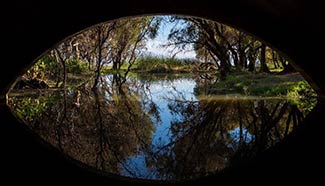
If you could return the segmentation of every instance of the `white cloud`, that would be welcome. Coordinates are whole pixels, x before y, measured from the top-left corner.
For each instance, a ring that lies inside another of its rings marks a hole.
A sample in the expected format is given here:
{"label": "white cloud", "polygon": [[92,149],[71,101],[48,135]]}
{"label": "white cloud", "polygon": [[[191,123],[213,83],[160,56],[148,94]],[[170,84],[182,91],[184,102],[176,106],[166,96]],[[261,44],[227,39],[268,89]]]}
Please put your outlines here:
{"label": "white cloud", "polygon": [[196,55],[193,49],[192,45],[188,45],[184,50],[178,49],[173,46],[165,47],[161,46],[167,43],[157,39],[152,39],[154,40],[148,40],[146,44],[147,52],[156,55],[158,55],[166,57],[170,57],[177,53],[176,57],[181,58],[195,58],[195,54]]}

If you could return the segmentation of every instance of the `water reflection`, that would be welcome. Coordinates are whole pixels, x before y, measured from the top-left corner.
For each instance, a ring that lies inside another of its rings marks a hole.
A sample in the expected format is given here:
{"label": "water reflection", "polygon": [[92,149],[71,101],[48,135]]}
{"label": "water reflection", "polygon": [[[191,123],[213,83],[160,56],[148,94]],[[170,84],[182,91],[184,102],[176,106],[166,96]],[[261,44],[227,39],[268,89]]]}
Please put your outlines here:
{"label": "water reflection", "polygon": [[228,97],[213,95],[208,85],[217,81],[214,76],[168,75],[145,75],[125,78],[118,73],[101,77],[102,83],[98,89],[91,89],[93,82],[89,79],[76,88],[36,90],[12,90],[8,102],[15,115],[26,123],[29,127],[43,138],[61,151],[79,161],[105,172],[137,178],[168,180],[188,179],[209,174],[223,169],[241,160],[254,157],[258,153],[274,145],[295,129],[300,124],[307,113],[295,102],[291,100],[275,98],[240,97],[232,96]]}

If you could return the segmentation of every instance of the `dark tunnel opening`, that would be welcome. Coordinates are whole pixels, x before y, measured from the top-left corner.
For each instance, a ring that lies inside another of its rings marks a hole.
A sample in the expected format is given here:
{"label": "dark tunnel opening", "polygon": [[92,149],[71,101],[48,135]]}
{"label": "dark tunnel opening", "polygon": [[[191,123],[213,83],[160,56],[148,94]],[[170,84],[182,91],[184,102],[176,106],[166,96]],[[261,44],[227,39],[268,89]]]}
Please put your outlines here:
{"label": "dark tunnel opening", "polygon": [[[297,68],[312,85],[319,95],[318,103],[311,114],[305,119],[304,124],[297,132],[284,141],[252,161],[246,162],[241,166],[219,175],[212,175],[205,178],[182,183],[183,185],[211,184],[233,180],[234,176],[242,179],[234,180],[234,182],[248,183],[247,178],[254,176],[276,183],[282,180],[299,183],[301,180],[318,181],[320,173],[316,170],[324,164],[320,148],[322,144],[323,119],[324,107],[323,100],[324,80],[322,80],[322,69],[313,64],[322,60],[321,47],[306,47],[310,46],[318,46],[319,41],[324,41],[321,29],[315,26],[321,23],[322,14],[317,5],[306,1],[299,2],[265,1],[248,1],[211,3],[175,1],[163,1],[158,7],[149,1],[139,1],[137,2],[128,2],[127,8],[124,3],[119,3],[108,11],[106,6],[97,6],[95,2],[90,6],[83,4],[63,5],[59,3],[55,5],[46,4],[40,5],[18,3],[8,7],[17,15],[10,16],[4,23],[8,29],[4,30],[6,47],[4,56],[9,66],[1,69],[1,101],[0,105],[1,125],[1,144],[3,148],[1,156],[3,167],[2,177],[6,180],[8,176],[14,176],[18,178],[22,178],[31,183],[41,183],[40,176],[57,183],[63,182],[127,184],[131,181],[134,185],[153,184],[149,182],[143,182],[106,175],[87,169],[81,169],[68,161],[59,153],[41,145],[37,138],[14,118],[5,104],[5,95],[17,76],[25,72],[31,61],[63,38],[92,25],[116,18],[141,14],[164,13],[174,13],[208,18],[241,28],[257,36],[286,54],[297,64]],[[15,49],[18,43],[25,47],[18,55]],[[301,37],[305,34],[320,39],[312,39],[308,37]],[[72,14],[68,13],[72,9],[80,10]],[[89,15],[82,13],[87,10]],[[298,37],[300,45],[296,44]],[[48,21],[43,21],[44,16]],[[314,13],[309,13],[310,9]]]}

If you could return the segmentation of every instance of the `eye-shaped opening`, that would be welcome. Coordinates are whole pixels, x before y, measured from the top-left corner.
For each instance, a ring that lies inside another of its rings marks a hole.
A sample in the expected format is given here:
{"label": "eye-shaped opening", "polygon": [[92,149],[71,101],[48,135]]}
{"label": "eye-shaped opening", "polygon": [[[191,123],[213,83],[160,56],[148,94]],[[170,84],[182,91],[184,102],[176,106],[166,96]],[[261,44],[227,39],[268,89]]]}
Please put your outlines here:
{"label": "eye-shaped opening", "polygon": [[317,95],[313,89],[294,67],[294,63],[281,53],[264,42],[244,32],[217,22],[196,17],[169,15],[158,16],[154,15],[125,18],[98,24],[67,38],[39,57],[23,76],[19,77],[8,93],[7,104],[14,115],[42,139],[69,157],[100,172],[137,179],[172,181],[188,180],[215,174],[230,167],[236,166],[237,162],[250,160],[275,145],[296,130],[317,103]]}

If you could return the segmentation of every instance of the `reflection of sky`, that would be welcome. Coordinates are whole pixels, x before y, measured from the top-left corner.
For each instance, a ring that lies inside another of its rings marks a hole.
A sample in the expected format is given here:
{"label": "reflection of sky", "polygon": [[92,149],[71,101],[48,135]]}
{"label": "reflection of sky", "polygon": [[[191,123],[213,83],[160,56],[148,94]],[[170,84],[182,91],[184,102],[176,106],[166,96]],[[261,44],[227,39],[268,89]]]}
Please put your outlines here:
{"label": "reflection of sky", "polygon": [[[230,131],[229,132],[229,133],[231,136],[233,140],[233,143],[232,144],[228,144],[234,149],[236,149],[239,144],[240,140],[240,127],[238,127]],[[242,138],[243,142],[248,143],[250,143],[253,139],[253,135],[248,132],[248,130],[243,127],[242,130]]]}
{"label": "reflection of sky", "polygon": [[[232,137],[235,142],[239,142],[240,140],[240,127],[238,127],[234,129],[229,132],[229,133]],[[247,129],[243,128],[242,129],[243,140],[245,143],[249,143],[252,139],[253,136],[249,133]]]}
{"label": "reflection of sky", "polygon": [[162,122],[156,126],[156,130],[153,135],[153,140],[152,144],[154,145],[158,144],[161,145],[168,144],[172,135],[169,130],[172,120],[174,119],[173,116],[168,108],[168,100],[176,99],[174,97],[180,94],[178,93],[182,93],[182,97],[183,95],[186,100],[191,100],[196,101],[193,90],[195,86],[195,82],[193,80],[183,79],[178,79],[171,82],[169,81],[165,81],[157,83],[153,83],[150,87],[154,103],[158,105]]}
{"label": "reflection of sky", "polygon": [[141,153],[137,154],[139,155],[133,156],[132,156],[125,161],[124,164],[126,167],[121,166],[121,170],[122,170],[121,174],[125,176],[141,178],[145,178],[147,179],[149,178],[154,179],[157,177],[156,173],[158,173],[154,170],[154,166],[151,170],[147,165],[145,159],[145,154]]}
{"label": "reflection of sky", "polygon": [[[182,92],[183,99],[196,101],[193,90],[195,86],[195,81],[191,79],[176,79],[178,80],[168,81],[170,80],[155,82],[150,85],[149,90],[151,92],[152,100],[159,108],[159,113],[161,118],[161,122],[156,123],[156,129],[152,135],[152,146],[154,150],[158,146],[162,146],[170,143],[172,139],[172,135],[169,129],[170,129],[171,123],[175,116],[173,116],[168,108],[168,99],[175,99],[175,96]],[[121,174],[127,176],[142,178],[152,179],[156,179],[156,171],[153,170],[147,167],[145,159],[145,154],[141,153],[137,155],[129,157],[124,163],[125,167],[121,166]],[[126,169],[131,169],[132,173],[131,175]],[[152,121],[156,121],[153,118]],[[136,174],[136,176],[132,175],[132,174]]]}

